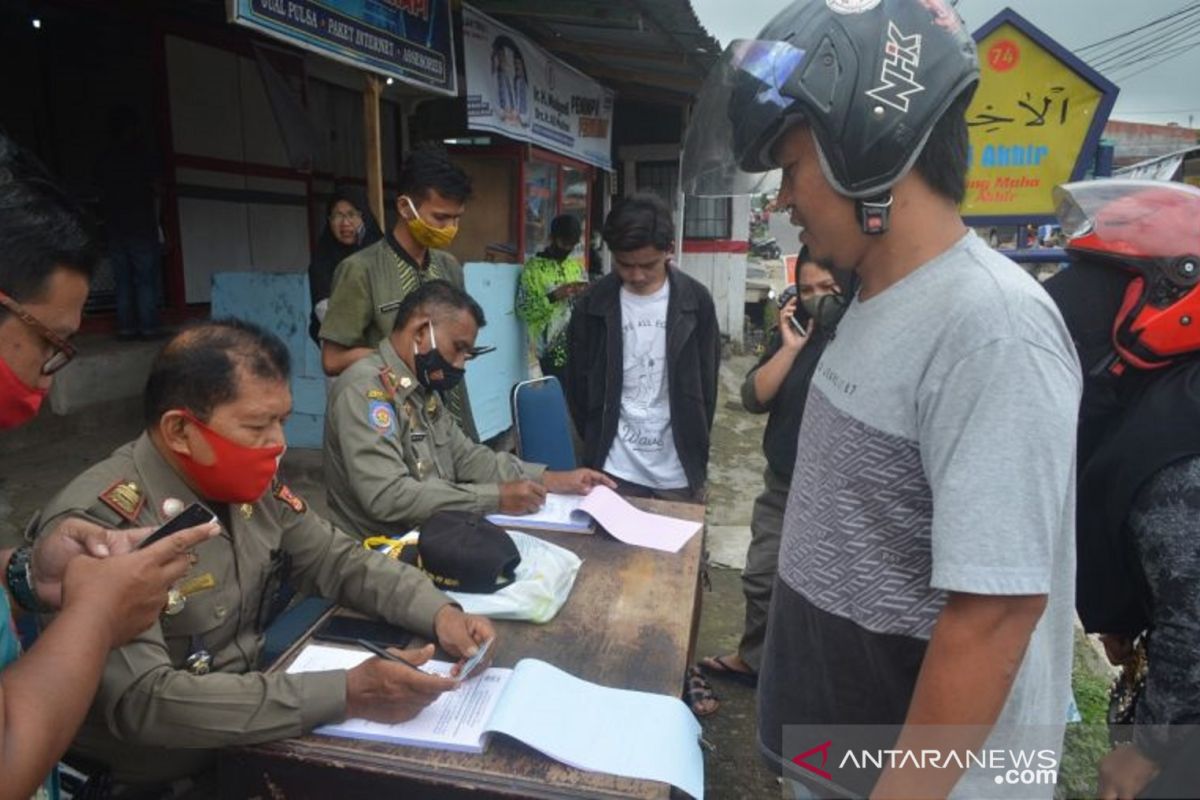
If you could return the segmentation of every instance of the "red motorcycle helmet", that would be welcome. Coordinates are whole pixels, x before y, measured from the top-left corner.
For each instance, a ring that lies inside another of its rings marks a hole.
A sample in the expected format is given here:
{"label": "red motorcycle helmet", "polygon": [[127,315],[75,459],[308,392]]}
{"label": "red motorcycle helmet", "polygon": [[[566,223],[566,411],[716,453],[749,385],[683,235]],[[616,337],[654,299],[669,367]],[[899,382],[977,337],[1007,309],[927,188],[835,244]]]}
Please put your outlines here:
{"label": "red motorcycle helmet", "polygon": [[1069,238],[1066,248],[1075,258],[1112,265],[1133,275],[1113,325],[1112,342],[1121,361],[1138,369],[1157,369],[1168,365],[1178,358],[1200,350],[1200,189],[1183,183],[1106,179],[1065,184],[1054,189],[1056,211],[1063,233]]}

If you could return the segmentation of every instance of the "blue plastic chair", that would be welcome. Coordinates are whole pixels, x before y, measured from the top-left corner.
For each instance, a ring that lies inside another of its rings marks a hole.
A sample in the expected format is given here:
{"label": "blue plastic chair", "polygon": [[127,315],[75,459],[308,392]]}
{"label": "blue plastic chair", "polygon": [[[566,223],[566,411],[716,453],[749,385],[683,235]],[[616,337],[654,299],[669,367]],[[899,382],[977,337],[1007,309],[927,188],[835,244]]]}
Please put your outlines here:
{"label": "blue plastic chair", "polygon": [[577,465],[571,430],[572,425],[561,386],[557,378],[551,376],[520,382],[514,386],[511,397],[512,412],[516,433],[518,453],[523,460],[545,464],[552,470],[573,470]]}

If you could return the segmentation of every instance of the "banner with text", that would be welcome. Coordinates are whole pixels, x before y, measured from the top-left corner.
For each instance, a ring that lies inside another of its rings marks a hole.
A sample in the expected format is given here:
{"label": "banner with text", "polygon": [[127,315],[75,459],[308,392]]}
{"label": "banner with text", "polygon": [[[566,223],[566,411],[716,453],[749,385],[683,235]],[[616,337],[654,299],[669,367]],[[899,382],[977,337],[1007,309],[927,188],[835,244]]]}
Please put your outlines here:
{"label": "banner with text", "polygon": [[493,132],[531,143],[611,171],[611,132],[614,100],[613,93],[573,68],[551,56],[517,32],[464,4],[462,8],[468,127],[473,130]]}
{"label": "banner with text", "polygon": [[968,191],[961,210],[970,223],[983,223],[1053,221],[1052,189],[1055,185],[1083,177],[1094,159],[1099,138],[1117,94],[1117,87],[1011,9],[1005,9],[976,32],[981,72],[980,83],[966,114],[970,133]]}
{"label": "banner with text", "polygon": [[437,93],[453,96],[457,94],[456,72],[449,0],[227,0],[229,20],[299,47],[362,69],[382,74]]}

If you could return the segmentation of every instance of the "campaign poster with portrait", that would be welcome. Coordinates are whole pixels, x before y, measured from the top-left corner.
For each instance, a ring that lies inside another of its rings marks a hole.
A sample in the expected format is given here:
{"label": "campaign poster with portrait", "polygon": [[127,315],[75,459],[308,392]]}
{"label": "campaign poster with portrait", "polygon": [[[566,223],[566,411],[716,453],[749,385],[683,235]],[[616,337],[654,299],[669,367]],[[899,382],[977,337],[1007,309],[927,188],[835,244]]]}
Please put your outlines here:
{"label": "campaign poster with portrait", "polygon": [[611,137],[614,97],[612,92],[563,62],[551,56],[519,33],[465,4],[462,9],[468,126],[471,130],[498,133],[517,140],[526,141],[606,170],[612,170]]}

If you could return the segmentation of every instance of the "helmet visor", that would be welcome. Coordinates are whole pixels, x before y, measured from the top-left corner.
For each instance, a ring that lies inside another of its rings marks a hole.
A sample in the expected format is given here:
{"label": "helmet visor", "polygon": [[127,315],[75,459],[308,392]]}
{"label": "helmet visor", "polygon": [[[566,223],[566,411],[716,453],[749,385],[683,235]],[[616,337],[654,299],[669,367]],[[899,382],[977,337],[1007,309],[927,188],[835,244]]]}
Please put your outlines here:
{"label": "helmet visor", "polygon": [[729,196],[755,194],[779,182],[777,175],[771,175],[770,148],[789,121],[799,121],[795,101],[781,91],[805,63],[805,51],[781,41],[737,40],[730,44],[710,72],[702,88],[684,139],[681,168],[683,194],[695,196]]}
{"label": "helmet visor", "polygon": [[1107,179],[1064,184],[1053,189],[1056,211],[1064,234],[1072,240],[1071,245],[1118,255],[1143,258],[1169,258],[1200,254],[1200,189],[1187,184],[1153,181]]}

